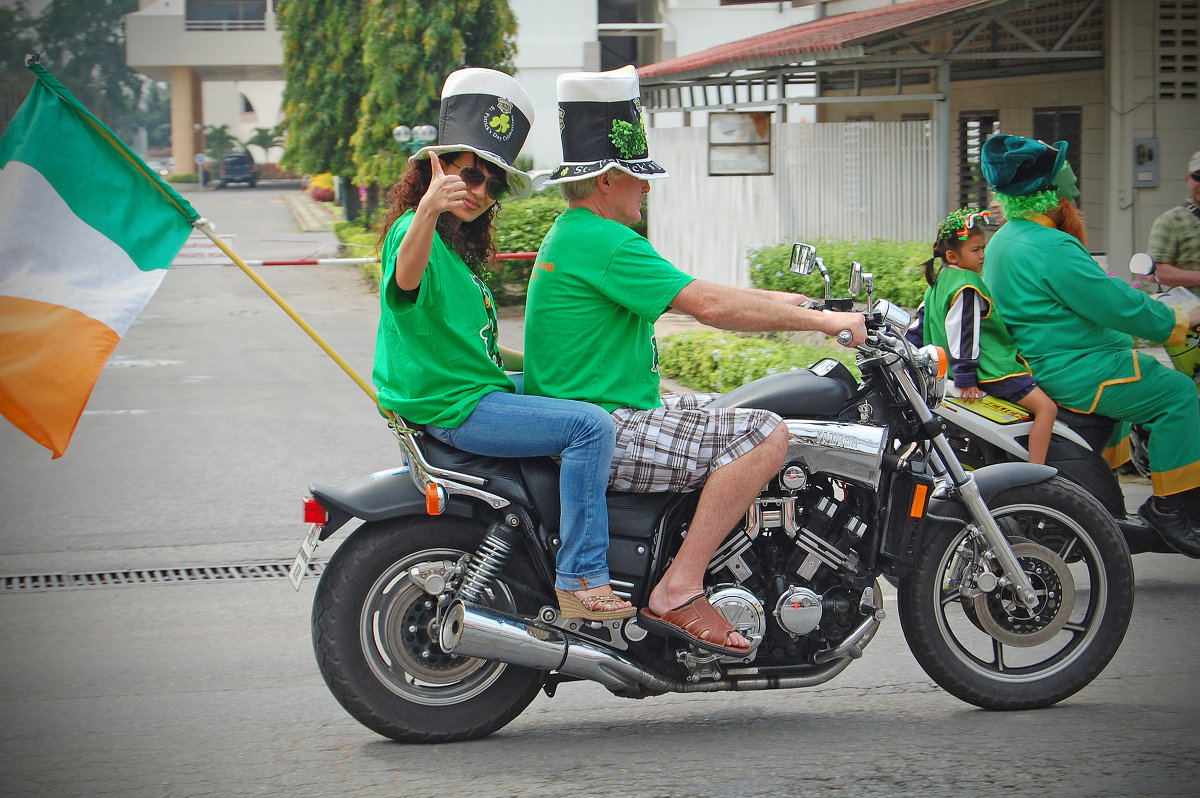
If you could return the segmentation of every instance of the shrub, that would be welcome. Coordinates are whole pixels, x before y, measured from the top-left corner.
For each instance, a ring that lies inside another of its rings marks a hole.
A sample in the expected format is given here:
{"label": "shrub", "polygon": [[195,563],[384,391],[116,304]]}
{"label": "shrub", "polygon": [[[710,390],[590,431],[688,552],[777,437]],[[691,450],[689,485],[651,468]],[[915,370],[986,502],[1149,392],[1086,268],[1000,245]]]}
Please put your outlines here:
{"label": "shrub", "polygon": [[[504,202],[494,221],[494,239],[498,253],[536,252],[553,222],[566,208],[566,203],[554,187],[535,193],[528,198]],[[484,277],[498,304],[517,304],[523,301],[533,260],[506,259],[496,261],[491,275]]]}
{"label": "shrub", "polygon": [[327,188],[332,190],[334,186],[334,181],[332,173],[322,173],[309,177],[307,189],[311,190],[319,188]]}
{"label": "shrub", "polygon": [[280,179],[285,179],[294,180],[300,177],[297,173],[283,168],[277,163],[262,163],[256,165],[255,170],[258,177],[265,180]]}
{"label": "shrub", "polygon": [[335,197],[335,193],[332,187],[316,187],[311,189],[310,194],[313,199],[319,202],[332,202]]}
{"label": "shrub", "polygon": [[666,336],[660,343],[660,371],[662,375],[696,391],[705,392],[726,392],[758,378],[780,372],[803,369],[824,357],[834,357],[848,366],[858,376],[853,352],[837,345],[817,345],[795,342],[786,334],[764,335],[746,335],[717,331],[690,331]]}
{"label": "shrub", "polygon": [[[831,274],[833,296],[843,296],[853,260],[862,262],[865,271],[873,273],[875,278],[875,296],[885,298],[903,307],[916,307],[922,300],[927,286],[922,265],[929,256],[929,244],[921,242],[898,242],[882,239],[859,241],[842,241],[827,239],[811,241]],[[752,285],[761,289],[800,292],[818,299],[824,296],[824,282],[818,271],[804,277],[789,271],[791,244],[753,248],[750,253],[750,276]]]}

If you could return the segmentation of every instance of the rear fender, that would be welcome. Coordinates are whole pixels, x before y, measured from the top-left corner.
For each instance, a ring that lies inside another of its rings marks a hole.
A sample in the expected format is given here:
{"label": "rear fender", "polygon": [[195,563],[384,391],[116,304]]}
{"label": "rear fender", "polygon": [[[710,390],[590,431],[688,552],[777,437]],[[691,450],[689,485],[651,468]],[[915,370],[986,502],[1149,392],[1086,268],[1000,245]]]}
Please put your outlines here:
{"label": "rear fender", "polygon": [[[1058,470],[1050,466],[1021,462],[1019,463],[1000,463],[982,467],[971,472],[985,503],[989,503],[999,493],[1010,488],[1040,483],[1054,477]],[[946,496],[943,488],[939,489],[930,499],[926,513],[927,520],[933,523],[944,522],[969,523],[972,519],[967,509],[960,501]]]}
{"label": "rear fender", "polygon": [[[372,473],[338,488],[314,483],[309,486],[309,492],[328,511],[329,519],[320,534],[320,540],[325,540],[352,519],[357,518],[370,522],[386,520],[411,515],[426,516],[425,496],[414,485],[408,466]],[[474,509],[469,502],[451,496],[445,507],[444,514],[475,517]]]}

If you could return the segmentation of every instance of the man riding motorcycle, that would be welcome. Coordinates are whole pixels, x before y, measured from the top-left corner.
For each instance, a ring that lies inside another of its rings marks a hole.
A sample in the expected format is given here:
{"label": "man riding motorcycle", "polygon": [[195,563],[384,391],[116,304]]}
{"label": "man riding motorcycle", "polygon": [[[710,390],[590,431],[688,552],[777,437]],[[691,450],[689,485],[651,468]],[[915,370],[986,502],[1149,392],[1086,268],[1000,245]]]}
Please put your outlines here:
{"label": "man riding motorcycle", "polygon": [[612,412],[618,432],[611,487],[619,491],[657,493],[704,487],[684,545],[638,617],[647,630],[684,639],[701,648],[723,654],[744,655],[752,645],[711,607],[703,592],[703,576],[713,554],[770,478],[779,473],[788,445],[787,431],[776,414],[751,408],[704,409],[716,396],[669,396],[661,399],[653,322],[671,306],[714,326],[739,331],[792,330],[851,331],[850,346],[866,340],[862,314],[822,312],[802,307],[804,295],[729,288],[696,280],[675,268],[626,225],[639,221],[642,196],[650,190],[649,180],[668,176],[649,156],[640,114],[638,77],[632,66],[603,73],[572,73],[559,76],[557,83],[564,162],[546,183],[559,185],[570,206],[549,230],[531,274],[526,313],[525,393],[590,401]]}
{"label": "man riding motorcycle", "polygon": [[1133,348],[1133,336],[1170,344],[1181,342],[1189,328],[1200,323],[1200,312],[1178,313],[1105,273],[1086,250],[1083,222],[1073,202],[1079,194],[1071,167],[1065,163],[1067,142],[1051,145],[1015,136],[999,135],[987,140],[982,153],[982,168],[1008,221],[990,240],[983,274],[1018,346],[1044,390],[1062,406],[1078,412],[1108,416],[1121,421],[1111,443],[1109,462],[1115,466],[1128,459],[1128,424],[1140,424],[1150,429],[1150,459],[1154,494],[1137,512],[1169,545],[1188,556],[1200,558],[1200,531],[1188,515],[1189,506],[1200,506],[1200,411],[1193,381]]}

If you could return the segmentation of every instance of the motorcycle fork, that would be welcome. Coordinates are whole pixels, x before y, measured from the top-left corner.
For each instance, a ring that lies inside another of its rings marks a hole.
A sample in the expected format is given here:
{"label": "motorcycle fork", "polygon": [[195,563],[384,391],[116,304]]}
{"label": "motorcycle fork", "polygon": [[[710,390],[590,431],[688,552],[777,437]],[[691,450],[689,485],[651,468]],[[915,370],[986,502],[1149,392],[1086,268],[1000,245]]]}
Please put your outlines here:
{"label": "motorcycle fork", "polygon": [[924,399],[901,363],[897,361],[886,366],[894,375],[911,407],[915,410],[924,429],[930,438],[941,465],[948,475],[956,492],[968,511],[986,542],[991,555],[995,557],[1004,575],[997,585],[1011,587],[1022,604],[1031,609],[1038,605],[1037,595],[982,497],[974,477],[965,471]]}

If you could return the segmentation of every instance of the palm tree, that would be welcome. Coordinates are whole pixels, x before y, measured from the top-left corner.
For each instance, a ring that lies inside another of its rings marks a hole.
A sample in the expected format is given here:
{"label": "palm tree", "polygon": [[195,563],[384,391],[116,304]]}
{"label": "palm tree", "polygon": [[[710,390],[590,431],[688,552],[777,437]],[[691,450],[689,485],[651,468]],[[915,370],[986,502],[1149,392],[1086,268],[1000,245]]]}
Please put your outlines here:
{"label": "palm tree", "polygon": [[276,147],[283,149],[284,141],[277,128],[273,129],[261,127],[256,127],[254,134],[244,143],[248,146],[252,145],[260,148],[263,152],[262,162],[269,162],[269,150]]}

